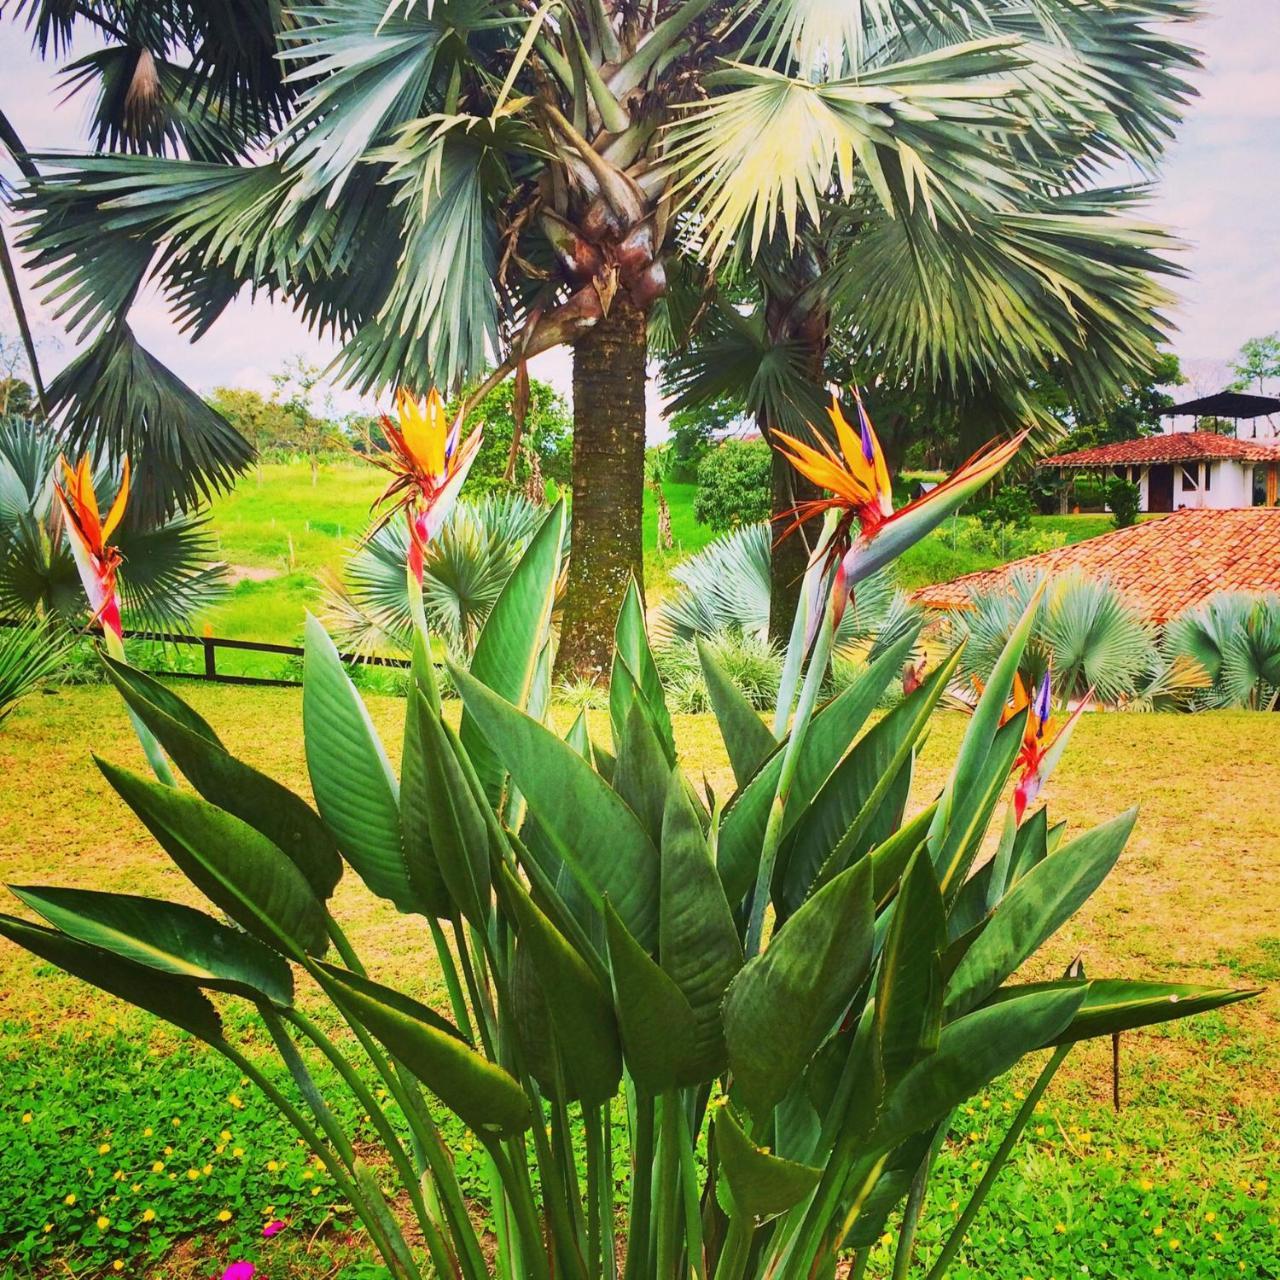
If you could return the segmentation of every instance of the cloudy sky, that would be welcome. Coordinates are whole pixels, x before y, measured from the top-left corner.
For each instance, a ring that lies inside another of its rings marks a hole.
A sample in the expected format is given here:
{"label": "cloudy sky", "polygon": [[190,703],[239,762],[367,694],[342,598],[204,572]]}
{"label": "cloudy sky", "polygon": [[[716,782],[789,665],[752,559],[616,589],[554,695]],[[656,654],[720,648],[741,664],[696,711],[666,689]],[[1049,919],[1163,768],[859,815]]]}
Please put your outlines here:
{"label": "cloudy sky", "polygon": [[[1280,0],[1207,0],[1208,15],[1194,33],[1207,65],[1197,80],[1200,94],[1169,157],[1148,214],[1176,231],[1188,245],[1182,260],[1192,275],[1180,285],[1173,349],[1184,359],[1195,395],[1219,389],[1227,377],[1226,362],[1246,338],[1280,329],[1280,76],[1275,61],[1280,42]],[[239,299],[195,347],[175,332],[160,299],[142,297],[130,316],[140,340],[199,390],[230,384],[270,390],[270,374],[295,352],[326,364],[334,349],[315,340],[286,308]],[[31,54],[25,32],[8,20],[0,26],[0,105],[31,150],[79,147],[86,108],[82,100],[65,101],[55,75]],[[26,280],[46,366],[55,370],[72,352],[33,294]],[[532,371],[568,392],[570,364],[563,352],[541,356]],[[15,333],[7,299],[0,299],[0,332]],[[656,398],[651,406],[652,427],[659,427]],[[357,407],[348,396],[340,397],[342,407]]]}

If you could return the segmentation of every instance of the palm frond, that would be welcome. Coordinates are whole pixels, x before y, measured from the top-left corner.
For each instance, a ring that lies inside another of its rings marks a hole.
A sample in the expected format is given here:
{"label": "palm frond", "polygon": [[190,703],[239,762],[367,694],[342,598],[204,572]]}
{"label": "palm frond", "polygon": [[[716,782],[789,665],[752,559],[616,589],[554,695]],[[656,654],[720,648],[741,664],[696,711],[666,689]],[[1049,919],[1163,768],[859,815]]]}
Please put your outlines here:
{"label": "palm frond", "polygon": [[[546,513],[516,493],[505,493],[459,503],[440,534],[429,545],[425,563],[424,602],[429,625],[454,652],[468,652],[521,555]],[[342,583],[330,585],[327,594],[327,617],[343,644],[357,652],[409,652],[412,626],[406,575],[407,529],[401,520],[387,523],[362,542],[347,563]]]}
{"label": "palm frond", "polygon": [[[658,609],[654,633],[666,643],[686,642],[698,636],[709,639],[738,634],[767,644],[771,585],[770,568],[771,532],[768,523],[744,526],[718,539],[671,571],[680,587],[663,600]],[[878,651],[918,626],[920,615],[886,573],[878,573],[861,582],[843,616],[836,638],[837,648],[844,651]]]}
{"label": "palm frond", "polygon": [[856,168],[890,214],[919,205],[928,215],[958,217],[962,205],[992,206],[1022,186],[1020,176],[992,160],[991,139],[997,131],[1015,129],[1019,123],[1003,101],[1017,87],[1007,74],[1021,65],[1016,38],[969,42],[865,72],[854,78],[820,83],[737,64],[720,76],[724,91],[688,111],[668,128],[669,158],[680,189],[704,224],[708,255],[715,261],[735,245],[751,257],[779,226],[792,241],[802,212],[815,227],[821,223],[821,202],[834,181],[844,193],[853,191]]}
{"label": "palm frond", "polygon": [[105,451],[117,459],[127,454],[136,461],[133,507],[146,523],[154,523],[178,509],[191,509],[220,489],[230,489],[236,476],[253,461],[253,448],[230,424],[137,342],[128,326],[123,324],[92,343],[55,377],[47,393],[68,454]]}
{"label": "palm frond", "polygon": [[[60,517],[51,501],[52,481],[61,447],[58,436],[43,425],[12,418],[0,427],[0,617],[57,619],[70,627],[84,621],[87,605]],[[119,579],[123,611],[129,625],[152,630],[182,625],[217,602],[225,590],[225,565],[216,562],[216,548],[203,516],[183,515],[156,523],[132,502],[114,540],[124,557]],[[119,470],[100,454],[94,477],[98,493],[115,492],[119,484]]]}
{"label": "palm frond", "polygon": [[1124,386],[1135,368],[1150,367],[1166,328],[1161,312],[1173,299],[1158,279],[1183,274],[1165,255],[1180,246],[1165,232],[1122,214],[1135,197],[1129,188],[1057,200],[1053,209],[971,215],[966,226],[909,217],[881,221],[832,266],[831,295],[841,314],[857,325],[861,342],[883,354],[890,368],[952,388],[986,380],[1017,384],[1057,361],[1079,404],[1098,405]]}
{"label": "palm frond", "polygon": [[1221,592],[1171,621],[1165,631],[1164,647],[1167,654],[1193,662],[1206,672],[1209,687],[1202,700],[1206,706],[1259,708],[1274,705],[1280,693],[1280,595]]}
{"label": "palm frond", "polygon": [[246,156],[252,147],[266,140],[269,127],[268,115],[251,104],[234,114],[205,87],[193,85],[188,68],[177,65],[144,46],[118,45],[90,52],[62,70],[69,93],[94,92],[89,128],[95,148],[117,152],[151,154],[182,153],[200,161],[228,162]]}
{"label": "palm frond", "polygon": [[29,625],[0,627],[0,724],[21,699],[36,691],[42,683],[57,671],[68,647],[67,638],[51,634],[46,626],[35,623]]}
{"label": "palm frond", "polygon": [[[1064,702],[1079,699],[1091,691],[1100,702],[1115,704],[1128,700],[1141,688],[1157,657],[1153,628],[1103,579],[1092,579],[1070,572],[1052,581],[1041,599],[1019,670],[1026,688],[1035,688],[1050,671],[1056,697]],[[1015,573],[988,589],[971,591],[969,606],[950,613],[951,624],[967,639],[958,674],[961,682],[987,681],[1005,645],[1040,585],[1041,575]]]}

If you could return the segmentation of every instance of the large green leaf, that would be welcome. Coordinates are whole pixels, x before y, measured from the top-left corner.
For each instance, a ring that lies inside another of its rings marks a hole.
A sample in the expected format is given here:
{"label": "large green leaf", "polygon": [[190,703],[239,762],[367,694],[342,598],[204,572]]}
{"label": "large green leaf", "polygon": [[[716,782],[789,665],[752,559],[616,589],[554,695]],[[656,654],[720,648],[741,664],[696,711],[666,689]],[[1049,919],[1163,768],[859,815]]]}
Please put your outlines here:
{"label": "large green leaf", "polygon": [[959,654],[955,652],[914,692],[874,725],[842,760],[795,824],[774,889],[784,914],[794,911],[813,889],[848,866],[898,830],[911,779],[911,766],[917,746],[928,727],[933,709],[950,682]]}
{"label": "large green leaf", "polygon": [[396,1058],[472,1129],[503,1135],[518,1133],[529,1126],[532,1116],[530,1100],[513,1076],[475,1051],[433,1011],[393,990],[328,964],[322,967],[334,995]]}
{"label": "large green leaf", "polygon": [[921,1058],[935,1050],[941,1027],[943,984],[941,953],[947,941],[944,903],[927,852],[919,848],[913,857],[892,907],[881,958],[875,1005],[876,1030],[881,1042],[881,1057],[887,1079],[897,1080]]}
{"label": "large green leaf", "polygon": [[711,704],[739,787],[744,787],[778,745],[768,727],[720,665],[711,649],[698,637],[697,650]]}
{"label": "large green leaf", "polygon": [[411,912],[421,909],[409,879],[401,841],[398,784],[363,702],[343,667],[333,642],[314,615],[306,618],[303,702],[304,741],[309,775],[319,811],[345,856],[373,894],[391,900],[400,911]]}
{"label": "large green leaf", "polygon": [[954,972],[947,988],[947,1018],[954,1018],[974,1008],[1065,923],[1084,904],[1114,866],[1138,817],[1136,807],[1088,832],[1042,862],[1024,876],[1000,902]]}
{"label": "large green leaf", "polygon": [[55,927],[79,942],[106,950],[121,958],[204,986],[285,1006],[293,1002],[293,977],[286,960],[250,936],[218,922],[203,912],[183,905],[142,897],[77,889],[9,885],[11,892]]}
{"label": "large green leaf", "polygon": [[627,1068],[639,1091],[652,1097],[670,1090],[682,1081],[687,1046],[693,1043],[696,1031],[693,1010],[676,984],[634,939],[606,897],[604,907],[613,990]]}
{"label": "large green leaf", "polygon": [[616,1093],[622,1070],[622,1058],[611,996],[577,952],[535,904],[521,882],[503,866],[502,891],[516,921],[520,947],[524,948],[544,991],[549,1019],[559,1045],[561,1061],[569,1096],[592,1106],[605,1102]]}
{"label": "large green leaf", "polygon": [[303,951],[322,955],[327,943],[327,914],[300,872],[281,850],[244,821],[196,796],[155,783],[94,756],[96,763],[114,788],[130,806],[177,865],[204,894],[254,936],[290,956]]}
{"label": "large green leaf", "polygon": [[[843,756],[892,679],[899,674],[911,641],[906,637],[872,662],[847,688],[814,716],[801,747],[784,821],[785,837]],[[736,903],[744,896],[755,879],[769,811],[776,795],[785,747],[780,745],[739,793],[725,813],[718,843],[717,866],[729,900]]]}
{"label": "large green leaf", "polygon": [[639,699],[633,699],[628,710],[615,764],[610,781],[614,790],[634,813],[655,845],[660,842],[670,779],[675,776],[650,717]]}
{"label": "large green leaf", "polygon": [[727,1104],[716,1112],[715,1123],[716,1154],[719,1159],[721,1203],[726,1212],[739,1214],[755,1225],[784,1213],[805,1198],[818,1184],[823,1171],[775,1155],[759,1147],[748,1138]]}
{"label": "large green leaf", "polygon": [[743,953],[734,920],[697,815],[685,789],[684,779],[677,771],[671,775],[662,827],[659,929],[659,961],[685,996],[694,1014],[695,1035],[688,1047],[683,1076],[697,1081],[710,1080],[725,1070],[726,1050],[720,1010],[726,989],[743,964]]}
{"label": "large green leaf", "polygon": [[770,942],[766,950],[746,964],[731,984],[723,1006],[724,1027],[737,1098],[761,1121],[790,1088],[850,1004],[870,964],[874,924],[870,862],[865,859],[832,880],[800,908]]}
{"label": "large green leaf", "polygon": [[153,969],[145,968],[73,939],[57,931],[6,915],[0,915],[0,934],[60,969],[187,1031],[208,1043],[221,1039],[221,1023],[215,1008],[208,998],[194,986]]}
{"label": "large green leaf", "polygon": [[414,691],[405,714],[415,717],[422,745],[423,791],[435,863],[451,900],[473,925],[482,930],[488,927],[491,890],[488,825],[458,755],[463,749],[438,713],[432,711],[425,697]]}
{"label": "large green leaf", "polygon": [[955,880],[967,821],[983,790],[981,781],[1005,712],[1026,644],[1029,638],[1040,602],[1038,591],[1033,596],[1006,644],[987,681],[967,726],[952,773],[944,790],[930,835],[930,847],[944,895]]}
{"label": "large green leaf", "polygon": [[1066,979],[1054,982],[1016,985],[1002,988],[993,994],[985,1007],[995,1007],[1006,1001],[1043,991],[1085,991],[1083,1002],[1067,1026],[1046,1043],[1046,1047],[1137,1029],[1202,1013],[1252,998],[1261,993],[1261,989],[1232,989],[1168,983],[1104,979],[1080,980]]}
{"label": "large green leaf", "polygon": [[[472,676],[519,709],[527,709],[549,627],[559,573],[567,509],[562,500],[548,514],[505,584],[478,637],[469,670]],[[505,771],[470,715],[465,712],[458,732],[492,805],[500,802]]]}
{"label": "large green leaf", "polygon": [[[452,917],[454,910],[453,901],[449,895],[436,854],[428,796],[430,783],[423,729],[423,716],[439,714],[439,696],[423,637],[415,627],[411,682],[406,704],[399,800],[401,838],[406,870],[411,890],[426,912],[437,918]],[[420,706],[426,706],[426,712],[417,711]]]}
{"label": "large green leaf", "polygon": [[615,651],[610,683],[610,711],[615,751],[619,751],[631,705],[637,701],[648,717],[669,761],[674,764],[676,756],[673,734],[663,688],[649,644],[638,587],[633,578],[628,586],[615,628]]}
{"label": "large green leaf", "polygon": [[649,950],[657,943],[658,853],[635,814],[568,744],[458,668],[449,667],[464,704],[522,792],[544,836],[564,862],[598,911],[606,894],[631,933]]}
{"label": "large green leaf", "polygon": [[187,703],[156,678],[126,663],[120,662],[102,651],[99,656],[108,674],[131,706],[138,702],[149,703],[169,718],[177,722],[192,733],[217,746],[223,745],[213,728]]}
{"label": "large green leaf", "polygon": [[1066,990],[1050,989],[1023,995],[971,1013],[943,1027],[936,1051],[920,1062],[890,1092],[880,1120],[879,1141],[888,1146],[934,1125],[956,1107],[1009,1069],[1025,1055],[1053,1041],[1069,1025],[1084,1001],[1084,989]]}
{"label": "large green leaf", "polygon": [[343,872],[340,854],[328,829],[311,807],[289,789],[230,755],[209,732],[200,732],[204,722],[177,697],[141,673],[105,657],[108,674],[129,707],[147,727],[202,797],[248,823],[284,852],[301,872],[316,895],[324,901],[331,895]]}

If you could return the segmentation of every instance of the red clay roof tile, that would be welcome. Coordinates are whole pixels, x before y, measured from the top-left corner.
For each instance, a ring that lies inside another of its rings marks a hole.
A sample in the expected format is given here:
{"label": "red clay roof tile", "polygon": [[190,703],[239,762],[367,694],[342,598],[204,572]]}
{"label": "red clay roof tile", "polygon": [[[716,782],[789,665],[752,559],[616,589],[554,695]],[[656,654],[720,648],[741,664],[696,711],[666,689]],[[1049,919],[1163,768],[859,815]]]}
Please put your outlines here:
{"label": "red clay roof tile", "polygon": [[1078,569],[1092,577],[1105,577],[1147,618],[1161,624],[1218,591],[1280,591],[1280,507],[1225,510],[1186,510],[1013,562],[996,569],[974,573],[920,589],[913,594],[914,602],[933,608],[967,608],[973,592],[990,590],[1015,572],[1058,574]]}
{"label": "red clay roof tile", "polygon": [[1237,459],[1247,461],[1280,461],[1280,444],[1241,440],[1235,437],[1206,432],[1184,432],[1146,437],[1040,459],[1039,466],[1067,468],[1189,461],[1201,459]]}

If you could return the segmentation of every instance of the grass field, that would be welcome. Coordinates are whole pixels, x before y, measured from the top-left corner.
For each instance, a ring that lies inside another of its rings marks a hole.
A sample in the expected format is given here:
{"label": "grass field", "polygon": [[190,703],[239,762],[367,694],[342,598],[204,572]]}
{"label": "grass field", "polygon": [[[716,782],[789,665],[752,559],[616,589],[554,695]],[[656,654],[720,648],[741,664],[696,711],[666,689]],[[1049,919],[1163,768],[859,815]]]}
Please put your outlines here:
{"label": "grass field", "polygon": [[[368,525],[370,506],[381,490],[381,472],[355,460],[323,464],[314,486],[307,463],[268,463],[243,477],[233,493],[213,503],[210,520],[220,556],[231,566],[232,588],[226,599],[195,621],[197,631],[208,625],[215,635],[290,644],[299,642],[304,611],[320,607],[325,579],[339,576],[356,540]],[[646,490],[643,529],[646,583],[651,601],[672,589],[671,568],[712,541],[716,534],[693,518],[694,484],[666,484],[675,548],[658,552],[655,496]],[[1001,564],[1002,556],[981,554],[957,546],[949,524],[905,554],[897,569],[904,586],[914,587]],[[1112,527],[1107,515],[1036,518],[1035,530],[1061,534],[1069,543],[1094,536]],[[277,674],[279,658],[221,653],[218,669],[241,674]]]}
{"label": "grass field", "polygon": [[[364,1242],[334,1219],[328,1187],[253,1092],[211,1054],[3,944],[0,964],[0,1274],[55,1270],[79,1278],[102,1272],[207,1278],[228,1255],[254,1257],[271,1276],[368,1275]],[[1280,1167],[1280,997],[1273,989],[1255,1002],[1123,1039],[1122,1112],[1110,1110],[1109,1045],[1084,1045],[1073,1054],[982,1217],[954,1275],[962,1280],[1280,1276],[1276,1190]],[[1275,806],[1280,784],[1274,716],[1217,712],[1194,717],[1099,715],[1085,718],[1047,796],[1054,812],[1079,830],[1142,800],[1142,817],[1116,872],[1081,915],[1050,943],[1031,978],[1055,975],[1078,953],[1090,974],[1253,985],[1280,983],[1280,833]],[[7,882],[73,884],[194,900],[194,894],[109,789],[89,759],[91,749],[138,768],[142,764],[113,695],[101,688],[68,688],[27,701],[0,733],[0,777],[19,781],[0,790],[0,876]],[[297,691],[187,687],[182,690],[236,752],[298,789],[305,789]],[[422,924],[372,900],[348,875],[334,906],[372,972],[426,998],[440,998]],[[920,1239],[935,1249],[1026,1077],[1016,1074],[957,1117]],[[688,769],[727,791],[730,774],[713,722],[707,717],[676,717],[677,738]],[[934,793],[954,753],[964,721],[943,713],[922,755],[915,801]],[[404,707],[398,699],[372,696],[369,709],[395,758]],[[258,1226],[266,1215],[287,1218],[291,1229],[266,1254]],[[471,1175],[466,1135],[450,1132],[466,1177]],[[234,1036],[246,1026],[230,1001],[220,1000]],[[869,1276],[887,1276],[887,1256],[877,1252]],[[607,734],[605,715],[596,715],[593,731]]]}

